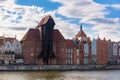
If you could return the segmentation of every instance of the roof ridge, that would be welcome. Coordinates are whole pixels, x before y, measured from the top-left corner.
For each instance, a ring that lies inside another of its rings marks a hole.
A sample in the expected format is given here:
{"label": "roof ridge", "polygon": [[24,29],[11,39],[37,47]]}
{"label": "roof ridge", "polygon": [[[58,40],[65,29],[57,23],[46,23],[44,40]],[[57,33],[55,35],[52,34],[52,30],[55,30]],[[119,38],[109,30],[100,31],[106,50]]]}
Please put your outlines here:
{"label": "roof ridge", "polygon": [[36,28],[42,27],[40,26],[43,25],[47,23],[49,19],[53,19],[51,15],[48,15],[43,18],[41,20]]}

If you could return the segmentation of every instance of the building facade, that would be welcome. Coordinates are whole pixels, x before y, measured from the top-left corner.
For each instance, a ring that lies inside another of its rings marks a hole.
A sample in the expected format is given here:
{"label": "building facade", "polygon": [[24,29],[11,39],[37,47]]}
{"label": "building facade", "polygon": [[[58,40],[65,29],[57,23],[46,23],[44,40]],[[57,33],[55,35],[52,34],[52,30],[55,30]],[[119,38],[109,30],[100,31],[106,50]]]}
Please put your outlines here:
{"label": "building facade", "polygon": [[1,36],[0,39],[0,64],[3,64],[4,62],[4,36]]}
{"label": "building facade", "polygon": [[119,56],[118,58],[119,54],[119,50],[118,52],[119,49],[118,42],[113,42],[113,58],[114,64],[117,64],[119,59],[118,60]]}
{"label": "building facade", "polygon": [[66,60],[66,64],[72,64],[70,65],[75,64],[76,64],[76,58],[77,56],[75,50],[76,52],[76,47],[74,43],[73,44],[73,40],[67,39],[66,40],[66,56],[67,54],[66,58],[67,56]]}
{"label": "building facade", "polygon": [[108,62],[108,51],[107,48],[108,50],[107,46],[107,42],[105,38],[102,40],[98,37],[97,42],[97,64],[107,64]]}
{"label": "building facade", "polygon": [[97,62],[97,44],[96,39],[92,38],[94,39],[91,41],[91,46],[92,58],[92,64],[96,64]]}
{"label": "building facade", "polygon": [[[98,37],[97,39],[93,39],[91,42],[91,40],[85,33],[82,28],[82,24],[80,27],[80,31],[75,35],[73,39],[65,39],[59,30],[55,29],[53,29],[53,46],[52,48],[55,55],[55,58],[49,58],[49,60],[48,64],[56,64],[63,65],[61,64],[75,65],[79,65],[83,64],[87,65],[92,64],[102,64],[104,65],[112,61],[112,60],[116,60],[118,61],[120,57],[120,48],[118,48],[118,44],[110,40],[106,40],[105,37],[103,40]],[[43,28],[41,27],[46,27],[47,24],[47,27],[52,27],[49,25],[53,24],[54,19],[50,16],[47,16],[43,18],[35,29],[29,29],[22,39],[21,41],[22,45],[22,48],[23,58],[25,62],[25,64],[36,64],[40,65],[44,64],[44,60],[40,57],[39,59],[38,57],[41,53],[42,49],[43,51],[42,45],[42,41],[44,42],[42,38],[43,37],[43,33],[42,32]],[[19,51],[17,48],[15,51]],[[46,55],[44,54],[43,54],[44,56]],[[52,19],[52,23],[51,21]]]}
{"label": "building facade", "polygon": [[108,50],[107,48],[108,52],[108,61],[109,63],[112,62],[113,58],[113,44],[110,39],[109,41],[108,39],[107,43],[108,47],[107,46]]}
{"label": "building facade", "polygon": [[120,64],[120,40],[118,43],[118,55],[119,53],[118,58],[119,56],[118,60],[118,64]]}
{"label": "building facade", "polygon": [[[18,49],[19,47],[19,51],[18,51],[21,55],[22,53],[22,47],[19,41],[15,38],[10,37],[6,37],[2,36],[1,38],[0,36],[0,63],[3,64],[15,64],[15,55],[16,51],[15,53],[16,48]],[[19,44],[20,45],[18,45],[18,44]],[[17,45],[17,46],[16,46],[16,45]]]}
{"label": "building facade", "polygon": [[76,52],[75,50],[76,54],[76,61],[75,59],[76,63],[77,64],[91,64],[91,56],[92,58],[91,51],[91,41],[89,37],[87,37],[87,36],[84,32],[82,28],[82,24],[80,27],[80,31],[78,33],[73,39],[74,44],[76,45]]}
{"label": "building facade", "polygon": [[[25,35],[21,41],[22,43],[23,53],[23,57],[26,64],[43,64],[43,60],[42,58],[38,58],[38,56],[42,53],[40,53],[42,49],[42,26],[40,25],[47,24],[49,28],[50,27],[52,26],[49,26],[49,21],[52,19],[54,21],[52,17],[50,16],[45,16],[47,17],[43,18],[35,29],[29,29],[27,33]],[[48,65],[49,64],[66,64],[66,53],[65,55],[66,49],[66,44],[65,39],[62,34],[61,34],[59,30],[55,29],[53,31],[53,50],[55,54],[55,59],[49,59]]]}

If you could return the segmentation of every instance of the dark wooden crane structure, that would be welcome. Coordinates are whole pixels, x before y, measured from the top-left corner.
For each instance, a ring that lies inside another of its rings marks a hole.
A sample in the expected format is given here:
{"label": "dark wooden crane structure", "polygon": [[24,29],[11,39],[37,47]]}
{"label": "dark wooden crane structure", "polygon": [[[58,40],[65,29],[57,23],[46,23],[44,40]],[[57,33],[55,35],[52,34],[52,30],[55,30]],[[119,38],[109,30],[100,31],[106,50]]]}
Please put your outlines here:
{"label": "dark wooden crane structure", "polygon": [[41,26],[42,33],[41,31],[42,37],[42,50],[39,55],[38,58],[42,58],[43,59],[43,63],[48,65],[49,64],[49,60],[54,59],[55,58],[55,54],[53,50],[53,37],[54,27],[55,23],[51,16],[47,16],[46,19],[43,19],[43,23],[39,26]]}

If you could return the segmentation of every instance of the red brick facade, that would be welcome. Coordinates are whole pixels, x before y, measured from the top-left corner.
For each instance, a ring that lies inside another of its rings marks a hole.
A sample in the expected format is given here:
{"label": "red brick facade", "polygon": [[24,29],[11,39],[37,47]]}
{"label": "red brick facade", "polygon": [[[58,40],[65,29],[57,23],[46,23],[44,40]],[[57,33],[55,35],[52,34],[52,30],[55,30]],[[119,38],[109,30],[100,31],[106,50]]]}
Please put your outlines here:
{"label": "red brick facade", "polygon": [[[73,57],[74,62],[73,60],[74,63],[73,64],[90,64],[91,62],[91,56],[92,58],[91,53],[91,41],[89,37],[87,37],[87,36],[82,29],[82,25],[81,24],[81,29],[78,33],[73,39],[72,41],[71,39],[71,43],[67,44],[68,45],[67,48],[68,50],[70,48],[74,50],[73,53],[74,51],[73,55],[74,59]],[[84,45],[87,44],[88,46],[88,51],[87,49],[88,53],[86,55],[84,51]],[[88,59],[86,61],[88,62],[86,63],[85,63],[85,59]]]}
{"label": "red brick facade", "polygon": [[97,40],[97,64],[107,64],[108,60],[108,55],[107,46],[107,42],[104,37],[104,40],[101,40],[99,37]]}
{"label": "red brick facade", "polygon": [[[89,37],[87,37],[87,36],[82,29],[82,25],[81,28],[81,29],[76,36],[72,39],[65,39],[61,33],[56,29],[54,29],[53,40],[53,50],[55,54],[55,59],[49,60],[49,64],[92,64],[92,58],[91,41]],[[37,58],[40,53],[42,49],[41,45],[42,45],[41,28],[40,24],[45,23],[49,20],[50,16],[46,16],[48,17],[43,18],[39,24],[36,28],[37,29],[28,29],[30,30],[26,33],[21,42],[22,42],[23,50],[23,57],[25,61],[26,64],[43,64],[43,63],[42,59],[39,59]],[[102,40],[99,38],[97,39],[96,40],[96,62],[97,60],[96,64],[107,64],[108,60],[108,43],[106,39]]]}
{"label": "red brick facade", "polygon": [[[23,50],[23,57],[26,64],[43,64],[43,63],[42,59],[39,59],[37,58],[40,53],[42,49],[41,44],[42,46],[42,42],[41,39],[42,41],[41,37],[42,39],[41,34],[41,28],[40,24],[43,23],[44,23],[52,17],[48,16],[44,18],[43,18],[39,24],[36,28],[37,29],[29,29],[29,30],[25,35],[21,41],[22,42]],[[54,29],[53,40],[53,50],[56,56],[56,58],[54,59],[49,60],[49,64],[66,64],[66,56],[65,52],[66,46],[65,39],[59,31],[60,30]]]}

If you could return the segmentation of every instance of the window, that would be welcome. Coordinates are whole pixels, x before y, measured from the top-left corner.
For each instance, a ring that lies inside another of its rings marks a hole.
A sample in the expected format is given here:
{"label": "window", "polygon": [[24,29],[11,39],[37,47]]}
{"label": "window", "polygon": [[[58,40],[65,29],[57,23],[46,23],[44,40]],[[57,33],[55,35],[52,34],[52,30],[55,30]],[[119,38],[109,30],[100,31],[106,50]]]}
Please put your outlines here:
{"label": "window", "polygon": [[17,43],[16,47],[18,48],[19,46]]}
{"label": "window", "polygon": [[70,49],[68,49],[68,53],[70,53]]}
{"label": "window", "polygon": [[2,48],[2,45],[0,45],[0,48]]}
{"label": "window", "polygon": [[73,53],[73,49],[71,49],[71,53]]}
{"label": "window", "polygon": [[[94,38],[91,45],[92,50],[91,48],[92,52],[92,54],[96,55],[96,47],[99,46],[99,45],[96,46],[96,40]],[[99,49],[99,48],[98,47],[98,49]]]}
{"label": "window", "polygon": [[71,58],[72,60],[73,56],[71,53]]}
{"label": "window", "polygon": [[73,60],[71,60],[71,64],[73,64]]}
{"label": "window", "polygon": [[119,49],[119,57],[120,55],[120,47]]}
{"label": "window", "polygon": [[15,49],[15,52],[17,52],[17,49]]}
{"label": "window", "polygon": [[20,52],[19,48],[18,51],[19,52]]}
{"label": "window", "polygon": [[77,59],[77,64],[79,64],[79,59]]}
{"label": "window", "polygon": [[68,58],[70,58],[70,54],[68,54]]}
{"label": "window", "polygon": [[79,49],[77,49],[77,56],[79,56]]}
{"label": "window", "polygon": [[70,59],[68,59],[68,64],[70,64]]}
{"label": "window", "polygon": [[89,53],[88,50],[88,45],[87,42],[84,46],[84,53],[88,54]]}
{"label": "window", "polygon": [[66,52],[67,54],[67,50],[66,48]]}
{"label": "window", "polygon": [[10,46],[11,45],[7,45],[8,49]]}

